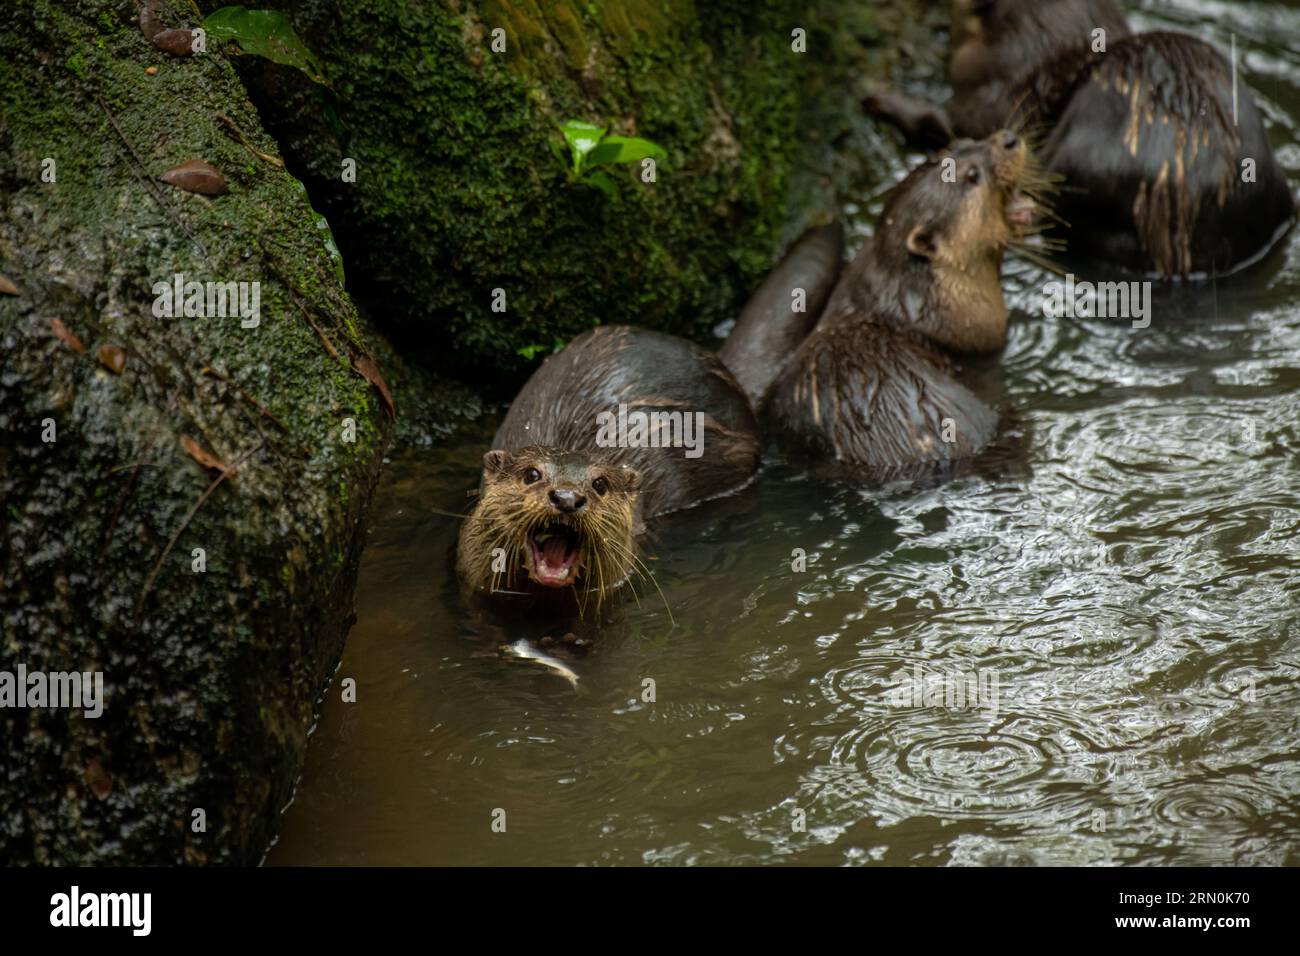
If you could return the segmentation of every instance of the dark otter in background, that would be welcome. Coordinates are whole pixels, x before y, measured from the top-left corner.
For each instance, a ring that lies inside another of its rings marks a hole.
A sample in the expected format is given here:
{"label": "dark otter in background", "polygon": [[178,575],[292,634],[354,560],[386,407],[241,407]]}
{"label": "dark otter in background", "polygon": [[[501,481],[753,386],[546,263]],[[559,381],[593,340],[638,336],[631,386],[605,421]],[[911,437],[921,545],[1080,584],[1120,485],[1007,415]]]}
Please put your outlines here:
{"label": "dark otter in background", "polygon": [[485,456],[478,503],[461,527],[456,567],[463,582],[477,591],[575,599],[579,609],[596,604],[636,573],[639,562],[635,543],[647,520],[729,492],[748,483],[758,468],[761,449],[758,424],[746,396],[717,356],[687,341],[666,334],[624,326],[603,326],[585,333],[543,363],[518,394]]}
{"label": "dark otter in background", "polygon": [[1004,347],[1008,317],[999,278],[1004,249],[1026,226],[1034,204],[1023,190],[1031,181],[1026,147],[1014,133],[1001,131],[981,142],[960,141],[912,171],[892,192],[874,234],[844,273],[817,325],[784,368],[768,398],[767,420],[778,434],[868,481],[907,475],[973,456],[994,437],[998,416],[958,380],[952,353],[989,353]]}
{"label": "dark otter in background", "polygon": [[1042,141],[1037,153],[1047,168],[1065,176],[1057,211],[1068,226],[1070,251],[1165,278],[1223,275],[1260,260],[1295,221],[1295,203],[1249,90],[1240,85],[1234,113],[1232,66],[1217,50],[1193,36],[1170,32],[1132,34],[1122,13],[1111,0],[951,0],[952,30],[949,67],[953,96],[947,113],[891,92],[869,98],[868,108],[898,123],[908,134],[934,141],[946,130],[962,136],[981,136],[1005,125],[1032,130]]}

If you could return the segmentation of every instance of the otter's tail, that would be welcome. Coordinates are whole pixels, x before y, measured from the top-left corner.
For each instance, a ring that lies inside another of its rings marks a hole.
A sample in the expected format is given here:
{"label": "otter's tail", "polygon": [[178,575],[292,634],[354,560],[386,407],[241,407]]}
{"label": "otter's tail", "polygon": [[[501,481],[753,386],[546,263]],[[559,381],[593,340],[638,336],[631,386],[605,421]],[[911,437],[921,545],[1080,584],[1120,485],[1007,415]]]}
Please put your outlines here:
{"label": "otter's tail", "polygon": [[807,230],[793,246],[748,302],[719,353],[721,360],[733,374],[757,411],[761,409],[766,394],[787,360],[816,324],[841,271],[844,241],[842,225],[836,222]]}

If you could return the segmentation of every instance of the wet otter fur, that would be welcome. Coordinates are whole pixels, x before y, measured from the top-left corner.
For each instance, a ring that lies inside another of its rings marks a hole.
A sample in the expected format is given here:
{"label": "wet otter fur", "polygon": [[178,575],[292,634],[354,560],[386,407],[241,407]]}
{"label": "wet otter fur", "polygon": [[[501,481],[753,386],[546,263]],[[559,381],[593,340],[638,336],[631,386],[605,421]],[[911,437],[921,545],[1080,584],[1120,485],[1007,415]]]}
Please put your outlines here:
{"label": "wet otter fur", "polygon": [[763,407],[768,390],[789,358],[817,322],[840,276],[844,247],[843,226],[837,222],[809,229],[795,242],[751,298],[719,352],[719,357],[734,374],[756,409]]}
{"label": "wet otter fur", "polygon": [[[948,125],[958,136],[982,136],[1005,124],[1028,132],[1045,167],[1065,177],[1055,212],[1070,228],[1063,235],[1072,253],[1161,278],[1200,278],[1231,273],[1262,259],[1295,221],[1296,203],[1268,140],[1261,115],[1248,89],[1239,83],[1234,115],[1232,65],[1215,48],[1192,36],[1168,31],[1133,34],[1119,8],[1109,0],[951,0],[950,77],[954,93],[946,115],[896,96],[875,97],[868,107],[914,131]],[[1105,51],[1094,48],[1097,29],[1105,30]],[[1253,163],[1253,182],[1242,170]]]}
{"label": "wet otter fur", "polygon": [[844,474],[864,481],[908,477],[973,456],[994,437],[998,416],[959,380],[958,355],[999,351],[1006,342],[1008,314],[999,278],[1003,251],[1023,229],[1031,203],[1021,189],[1032,179],[1026,145],[1011,131],[1001,131],[980,142],[961,140],[913,170],[891,193],[874,234],[843,275],[815,329],[786,364],[771,393],[765,421],[776,435],[822,459],[837,463]]}
{"label": "wet otter fur", "polygon": [[[478,502],[461,527],[456,565],[461,580],[473,590],[487,594],[571,599],[580,610],[599,603],[645,569],[636,548],[649,520],[732,491],[748,483],[758,468],[761,446],[758,424],[744,393],[716,355],[675,336],[624,326],[603,326],[585,333],[543,363],[516,397],[484,457]],[[630,441],[621,446],[602,439],[602,431],[623,406],[625,413],[644,412],[657,422],[658,440],[667,441],[673,415],[698,415],[700,454],[688,456],[684,447],[655,447]]]}

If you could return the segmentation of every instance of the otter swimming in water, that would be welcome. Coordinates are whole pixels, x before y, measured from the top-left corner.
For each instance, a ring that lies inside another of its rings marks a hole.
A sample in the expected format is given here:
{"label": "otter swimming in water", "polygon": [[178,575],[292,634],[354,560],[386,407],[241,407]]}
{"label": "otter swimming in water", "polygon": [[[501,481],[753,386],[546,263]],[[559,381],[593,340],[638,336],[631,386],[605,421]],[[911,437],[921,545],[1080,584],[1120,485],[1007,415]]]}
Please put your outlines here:
{"label": "otter swimming in water", "polygon": [[579,609],[595,605],[637,573],[640,562],[636,545],[647,521],[747,485],[758,468],[761,446],[758,423],[743,390],[715,354],[675,336],[626,326],[602,326],[583,334],[543,363],[518,394],[484,458],[478,501],[460,529],[457,560],[458,573],[467,586],[482,593],[575,600]]}
{"label": "otter swimming in water", "polygon": [[781,437],[868,480],[885,480],[968,458],[983,448],[995,434],[998,417],[958,377],[956,355],[995,352],[1005,345],[1008,315],[999,277],[1004,249],[1027,228],[1034,204],[1026,190],[1033,178],[1026,146],[1013,132],[1003,130],[980,142],[961,140],[916,168],[891,192],[874,233],[845,272],[813,331],[785,365],[768,398],[765,421]]}
{"label": "otter swimming in water", "polygon": [[1062,175],[1065,183],[1055,210],[1070,227],[1066,236],[1071,252],[1165,278],[1224,275],[1260,260],[1295,222],[1295,200],[1271,149],[1259,110],[1247,88],[1234,93],[1233,68],[1215,48],[1192,36],[1166,31],[1134,34],[1112,0],[951,0],[952,24],[949,68],[953,96],[947,112],[890,92],[869,97],[868,108],[892,120],[912,136],[936,142],[946,133],[980,137],[1003,125],[1031,130],[1042,139],[1036,150],[1045,167]]}

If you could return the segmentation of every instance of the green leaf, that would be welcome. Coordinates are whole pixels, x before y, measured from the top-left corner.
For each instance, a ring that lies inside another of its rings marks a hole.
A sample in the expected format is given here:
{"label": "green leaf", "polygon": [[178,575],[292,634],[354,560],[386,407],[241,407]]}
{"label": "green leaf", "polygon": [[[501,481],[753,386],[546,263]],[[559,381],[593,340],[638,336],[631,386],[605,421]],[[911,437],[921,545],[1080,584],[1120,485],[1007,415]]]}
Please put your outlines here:
{"label": "green leaf", "polygon": [[588,174],[583,178],[582,182],[595,187],[599,189],[607,195],[616,195],[617,189],[615,182],[609,175],[602,171],[595,171]]}
{"label": "green leaf", "polygon": [[555,156],[567,169],[569,164],[567,155],[565,152],[565,147],[553,139],[548,139],[548,145]]}
{"label": "green leaf", "polygon": [[579,171],[583,168],[585,156],[599,143],[607,128],[580,121],[569,121],[559,126],[572,153],[574,169]]}
{"label": "green leaf", "polygon": [[270,10],[251,10],[241,6],[229,6],[218,9],[204,19],[203,26],[210,38],[219,41],[235,41],[244,53],[262,56],[275,62],[301,69],[312,81],[328,86],[322,67],[281,12]]}
{"label": "green leaf", "polygon": [[588,168],[600,165],[634,163],[650,156],[658,160],[666,159],[666,151],[656,144],[643,138],[610,135],[601,140],[598,146],[592,149],[587,157]]}
{"label": "green leaf", "polygon": [[[548,346],[541,344],[533,344],[517,349],[517,354],[530,361],[540,354],[548,350]],[[560,352],[566,346],[566,341],[556,335],[551,346],[549,346],[549,351],[553,354]]]}

